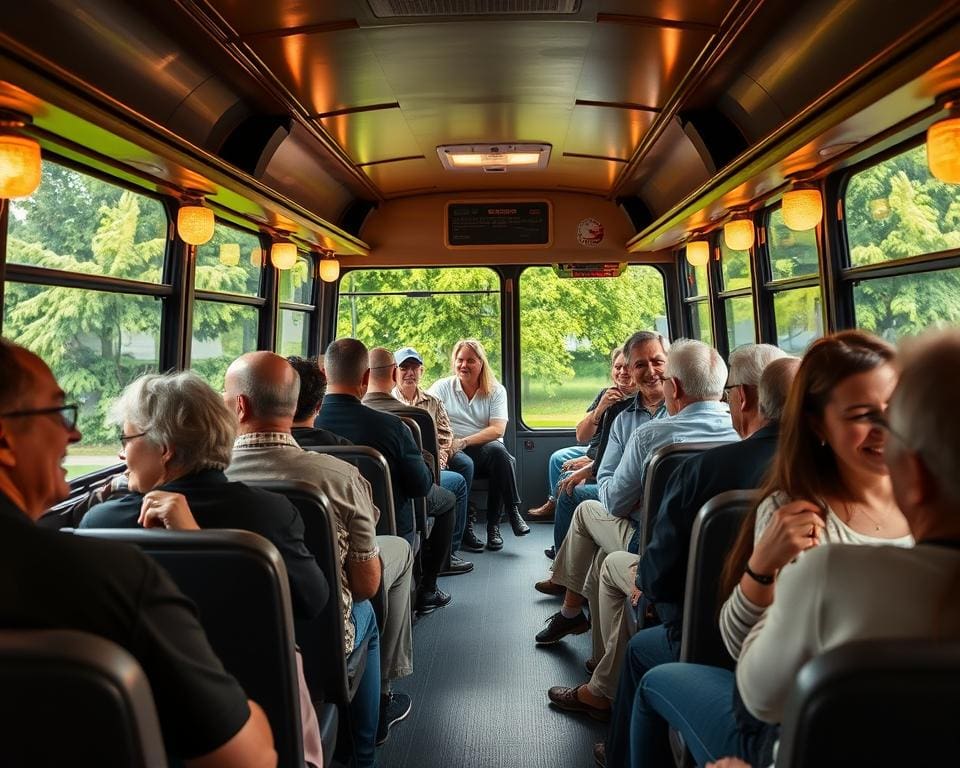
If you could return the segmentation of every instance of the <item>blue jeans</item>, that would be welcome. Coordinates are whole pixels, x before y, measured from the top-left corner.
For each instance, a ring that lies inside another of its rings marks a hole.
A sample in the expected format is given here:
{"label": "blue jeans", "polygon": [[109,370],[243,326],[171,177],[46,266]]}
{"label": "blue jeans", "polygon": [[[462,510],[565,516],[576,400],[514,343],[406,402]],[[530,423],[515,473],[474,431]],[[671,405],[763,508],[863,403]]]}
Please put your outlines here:
{"label": "blue jeans", "polygon": [[575,487],[571,495],[561,492],[557,493],[554,517],[554,541],[555,551],[559,551],[560,547],[564,540],[570,527],[575,509],[582,502],[586,500],[599,500],[598,487],[595,483],[585,483]]}
{"label": "blue jeans", "polygon": [[687,663],[669,663],[652,668],[643,678],[634,701],[630,725],[630,767],[670,764],[671,756],[667,738],[667,723],[680,732],[698,766],[729,756],[741,757],[739,734],[733,708],[734,672],[723,668]]}
{"label": "blue jeans", "polygon": [[474,463],[471,457],[467,455],[464,451],[459,451],[448,459],[447,469],[461,475],[465,481],[468,498],[471,489],[474,475]]}
{"label": "blue jeans", "polygon": [[380,657],[379,635],[374,612],[369,600],[353,604],[352,619],[356,629],[355,648],[359,647],[365,638],[369,637],[368,656],[362,678],[350,706],[354,747],[351,768],[373,768],[376,762],[375,743],[378,726],[381,688]]}
{"label": "blue jeans", "polygon": [[456,495],[456,504],[454,508],[455,521],[452,535],[451,548],[451,554],[459,549],[466,524],[469,493],[468,486],[462,475],[455,471],[447,470],[440,470],[440,486]]}
{"label": "blue jeans", "polygon": [[[611,714],[611,726],[606,745],[606,755],[607,765],[619,768],[631,764],[631,737],[633,732],[631,714],[640,684],[649,670],[664,664],[676,662],[679,656],[679,644],[670,640],[666,627],[662,625],[639,630],[630,640],[625,653],[618,687]],[[673,764],[667,747],[667,760],[663,762],[651,762],[646,764],[647,768]],[[662,728],[662,739],[666,742],[666,728]]]}
{"label": "blue jeans", "polygon": [[566,461],[586,455],[587,447],[578,445],[557,450],[551,456],[548,463],[548,481],[549,485],[548,492],[548,496],[556,496],[557,483],[559,482],[562,470],[562,466]]}

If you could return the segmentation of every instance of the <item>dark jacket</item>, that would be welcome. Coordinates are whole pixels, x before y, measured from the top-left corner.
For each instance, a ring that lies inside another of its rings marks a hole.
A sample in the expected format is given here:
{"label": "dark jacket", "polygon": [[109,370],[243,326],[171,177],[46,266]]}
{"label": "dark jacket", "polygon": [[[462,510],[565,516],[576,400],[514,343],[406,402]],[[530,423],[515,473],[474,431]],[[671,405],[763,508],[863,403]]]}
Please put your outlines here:
{"label": "dark jacket", "polygon": [[305,427],[294,427],[290,432],[299,445],[306,448],[311,447],[348,446],[354,445],[351,441],[328,430],[324,429]]}

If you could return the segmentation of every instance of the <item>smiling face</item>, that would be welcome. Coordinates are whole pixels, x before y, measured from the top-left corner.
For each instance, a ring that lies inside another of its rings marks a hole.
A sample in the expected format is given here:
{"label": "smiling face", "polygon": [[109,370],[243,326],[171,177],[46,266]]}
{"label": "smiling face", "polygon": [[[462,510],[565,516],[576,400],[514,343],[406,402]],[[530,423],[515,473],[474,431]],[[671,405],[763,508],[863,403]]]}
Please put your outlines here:
{"label": "smiling face", "polygon": [[164,482],[167,476],[166,461],[163,448],[154,443],[142,434],[143,430],[125,420],[122,430],[121,450],[117,456],[128,464],[128,486],[133,492],[146,493]]}
{"label": "smiling face", "polygon": [[633,345],[629,351],[628,363],[633,386],[639,388],[645,400],[649,402],[663,400],[663,383],[662,378],[667,362],[667,355],[658,341],[653,340]]}
{"label": "smiling face", "polygon": [[471,346],[467,345],[463,345],[458,351],[454,360],[454,365],[458,379],[464,384],[475,386],[479,383],[480,376],[483,364]]}
{"label": "smiling face", "polygon": [[418,388],[424,372],[424,367],[414,358],[408,358],[399,365],[398,376],[398,383],[403,390],[412,392]]}
{"label": "smiling face", "polygon": [[622,353],[617,355],[612,365],[611,374],[611,378],[613,382],[621,391],[626,392],[635,391],[628,362]]}

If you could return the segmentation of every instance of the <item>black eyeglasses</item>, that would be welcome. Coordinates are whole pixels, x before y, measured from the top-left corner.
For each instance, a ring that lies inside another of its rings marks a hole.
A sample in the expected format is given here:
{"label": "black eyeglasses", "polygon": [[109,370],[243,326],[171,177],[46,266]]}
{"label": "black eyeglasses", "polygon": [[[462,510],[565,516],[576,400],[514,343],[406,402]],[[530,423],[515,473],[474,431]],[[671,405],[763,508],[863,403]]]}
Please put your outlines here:
{"label": "black eyeglasses", "polygon": [[126,443],[133,439],[145,436],[148,432],[143,432],[131,435],[125,435],[121,429],[118,433],[118,439],[121,445],[121,447],[125,447]]}
{"label": "black eyeglasses", "polygon": [[723,389],[722,402],[729,402],[729,390],[737,388],[743,385],[740,384],[727,384]]}
{"label": "black eyeglasses", "polygon": [[0,414],[0,418],[18,418],[39,415],[58,414],[62,420],[64,427],[69,431],[75,428],[78,418],[78,412],[79,406],[76,404],[69,404],[61,406],[56,406],[40,409],[34,409],[11,412]]}

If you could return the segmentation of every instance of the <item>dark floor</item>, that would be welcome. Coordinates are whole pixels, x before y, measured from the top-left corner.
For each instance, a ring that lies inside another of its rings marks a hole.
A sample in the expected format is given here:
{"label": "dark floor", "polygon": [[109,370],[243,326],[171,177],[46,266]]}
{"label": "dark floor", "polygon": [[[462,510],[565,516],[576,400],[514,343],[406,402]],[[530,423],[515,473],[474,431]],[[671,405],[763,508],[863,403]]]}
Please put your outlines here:
{"label": "dark floor", "polygon": [[554,685],[574,685],[587,680],[583,664],[590,652],[589,634],[572,637],[546,649],[535,648],[534,637],[547,617],[559,608],[559,600],[534,592],[533,583],[546,576],[549,563],[542,550],[553,542],[551,525],[531,525],[532,533],[521,539],[513,538],[508,524],[503,529],[505,547],[501,552],[463,553],[477,566],[471,574],[441,579],[441,588],[453,594],[452,604],[418,621],[414,628],[415,674],[397,683],[395,689],[412,695],[414,707],[409,717],[395,727],[377,757],[381,768],[438,768],[442,766],[473,768],[591,768],[593,743],[602,739],[607,727],[584,716],[555,711],[548,704],[545,690]]}

